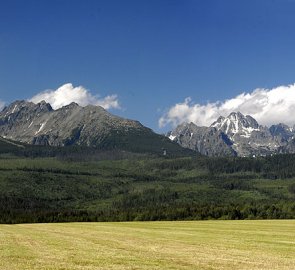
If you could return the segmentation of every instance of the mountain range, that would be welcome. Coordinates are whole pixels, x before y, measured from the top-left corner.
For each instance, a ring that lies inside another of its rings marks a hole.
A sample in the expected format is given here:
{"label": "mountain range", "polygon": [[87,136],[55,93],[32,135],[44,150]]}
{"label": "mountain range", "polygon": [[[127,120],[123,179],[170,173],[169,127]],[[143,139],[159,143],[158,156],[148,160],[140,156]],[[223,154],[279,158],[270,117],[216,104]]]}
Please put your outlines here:
{"label": "mountain range", "polygon": [[260,124],[252,117],[246,114],[246,116],[239,112],[232,112],[226,117],[221,116],[208,127],[202,127],[198,126],[193,123],[184,123],[179,125],[172,131],[167,134],[170,139],[178,143],[182,146],[209,156],[262,156],[283,153],[295,153],[295,143],[294,139],[295,135],[295,127],[290,127],[282,123],[273,125],[269,128]]}
{"label": "mountain range", "polygon": [[37,104],[22,100],[14,102],[3,109],[0,113],[0,136],[4,139],[35,145],[58,146],[81,146],[94,147],[100,149],[118,149],[133,152],[144,152],[169,155],[191,155],[195,152],[210,156],[263,156],[281,153],[295,153],[295,128],[281,123],[267,127],[259,124],[253,117],[237,112],[232,112],[226,117],[221,116],[208,127],[201,127],[191,123],[182,123],[165,136],[157,134],[137,121],[115,116],[99,106],[90,105],[83,107],[74,102],[55,110],[45,100]]}
{"label": "mountain range", "polygon": [[117,149],[134,152],[146,152],[160,154],[176,155],[183,154],[191,154],[193,151],[184,148],[162,135],[157,134],[137,121],[121,118],[110,113],[101,107],[90,105],[83,107],[73,103],[55,110],[50,105],[44,101],[37,104],[22,100],[16,101],[4,108],[0,114],[0,135],[2,138],[34,145],[61,146],[69,146],[74,145],[92,147],[103,149]]}

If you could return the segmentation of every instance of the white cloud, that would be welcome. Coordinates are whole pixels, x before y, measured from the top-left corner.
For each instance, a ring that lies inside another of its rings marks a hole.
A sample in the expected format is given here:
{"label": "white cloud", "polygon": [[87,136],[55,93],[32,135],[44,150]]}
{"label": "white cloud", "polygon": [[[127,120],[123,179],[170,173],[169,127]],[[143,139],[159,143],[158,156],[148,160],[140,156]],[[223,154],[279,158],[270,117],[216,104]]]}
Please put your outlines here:
{"label": "white cloud", "polygon": [[1,99],[0,102],[0,110],[1,112],[4,107],[5,105],[5,101],[4,103]]}
{"label": "white cloud", "polygon": [[210,103],[203,105],[191,102],[191,98],[186,98],[184,102],[176,104],[169,109],[159,120],[159,127],[170,125],[174,127],[179,124],[185,122],[193,122],[198,125],[203,126],[209,126],[220,116],[227,116],[232,112],[236,112],[238,111],[246,115],[250,115],[256,119],[261,125],[270,125],[282,122],[291,126],[295,124],[295,84],[285,86],[281,86],[271,89],[256,89],[250,93],[243,93],[231,99]]}
{"label": "white cloud", "polygon": [[61,107],[69,104],[72,102],[76,102],[81,106],[85,106],[90,104],[97,105],[101,106],[106,109],[112,109],[110,108],[120,109],[119,101],[117,95],[110,95],[103,98],[96,96],[92,95],[87,89],[82,86],[74,87],[71,83],[67,83],[55,90],[47,90],[37,94],[30,99],[31,102],[37,103],[44,100],[52,105],[53,109],[57,109]]}

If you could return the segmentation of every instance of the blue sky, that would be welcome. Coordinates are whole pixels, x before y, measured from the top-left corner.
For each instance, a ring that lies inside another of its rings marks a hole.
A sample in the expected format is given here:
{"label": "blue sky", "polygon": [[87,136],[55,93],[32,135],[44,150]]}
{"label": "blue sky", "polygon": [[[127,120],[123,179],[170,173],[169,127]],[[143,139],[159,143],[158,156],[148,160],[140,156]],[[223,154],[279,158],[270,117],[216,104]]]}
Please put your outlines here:
{"label": "blue sky", "polygon": [[[83,86],[90,91],[91,95],[103,97],[110,95],[117,95],[121,109],[110,109],[115,114],[138,120],[158,132],[163,132],[169,129],[174,122],[167,120],[161,129],[157,123],[161,117],[171,118],[168,112],[178,104],[183,104],[186,97],[191,97],[189,109],[204,105],[235,98],[243,92],[252,93],[255,88],[273,89],[277,86],[295,84],[295,56],[295,1],[289,0],[152,0],[123,1],[75,0],[18,0],[2,0],[0,11],[0,99],[6,103],[19,99],[29,99],[45,89],[56,89],[68,82],[76,86]],[[194,116],[197,120],[202,117],[202,113]]]}

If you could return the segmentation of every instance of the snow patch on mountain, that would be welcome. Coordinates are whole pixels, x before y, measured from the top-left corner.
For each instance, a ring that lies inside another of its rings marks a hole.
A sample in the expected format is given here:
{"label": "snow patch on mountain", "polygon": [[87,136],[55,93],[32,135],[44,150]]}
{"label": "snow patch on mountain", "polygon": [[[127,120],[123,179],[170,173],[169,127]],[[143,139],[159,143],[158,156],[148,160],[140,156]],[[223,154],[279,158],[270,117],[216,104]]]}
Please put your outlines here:
{"label": "snow patch on mountain", "polygon": [[236,113],[234,112],[227,117],[220,117],[213,123],[212,123],[211,127],[214,127],[222,131],[226,134],[231,138],[235,137],[235,135],[241,135],[239,136],[250,138],[253,131],[260,131],[260,128],[258,124],[255,119],[254,119],[250,116],[245,116],[239,112]]}
{"label": "snow patch on mountain", "polygon": [[174,140],[176,137],[177,136],[170,135],[168,138],[172,141],[174,141]]}
{"label": "snow patch on mountain", "polygon": [[47,122],[47,121],[43,123],[41,123],[39,130],[35,132],[35,136],[36,135],[41,132],[44,128]]}

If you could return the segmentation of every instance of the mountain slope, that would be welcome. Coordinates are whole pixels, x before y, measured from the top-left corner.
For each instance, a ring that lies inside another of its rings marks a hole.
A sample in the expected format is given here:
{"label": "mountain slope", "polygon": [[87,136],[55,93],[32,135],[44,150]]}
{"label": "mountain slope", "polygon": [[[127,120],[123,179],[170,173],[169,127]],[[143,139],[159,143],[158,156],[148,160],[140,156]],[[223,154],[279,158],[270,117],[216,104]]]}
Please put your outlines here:
{"label": "mountain slope", "polygon": [[155,133],[150,129],[145,127],[137,121],[130,120],[115,116],[106,111],[102,107],[89,105],[83,108],[74,102],[57,110],[53,110],[50,104],[43,102],[36,104],[25,101],[16,101],[4,109],[0,114],[0,136],[18,141],[35,145],[65,146],[76,145],[106,149],[118,149],[130,151],[141,152],[162,153],[165,148],[167,154],[175,154],[188,153],[188,150],[184,149],[164,136],[159,135]]}
{"label": "mountain slope", "polygon": [[221,117],[210,126],[214,127],[224,132],[230,139],[233,143],[232,147],[240,156],[259,155],[267,155],[272,153],[276,151],[280,145],[277,139],[273,137],[271,133],[267,127],[259,125],[255,119],[248,115],[245,116],[239,112],[232,112],[227,118]]}
{"label": "mountain slope", "polygon": [[272,125],[269,129],[269,130],[272,135],[273,136],[277,137],[281,137],[282,140],[287,141],[294,136],[294,128],[292,128],[282,123],[280,123],[276,125]]}
{"label": "mountain slope", "polygon": [[199,152],[202,154],[210,156],[235,156],[236,152],[231,147],[232,143],[222,131],[220,131],[213,127],[199,127],[192,123],[180,125],[174,130],[168,134],[169,138],[174,141],[178,143],[182,146]]}

